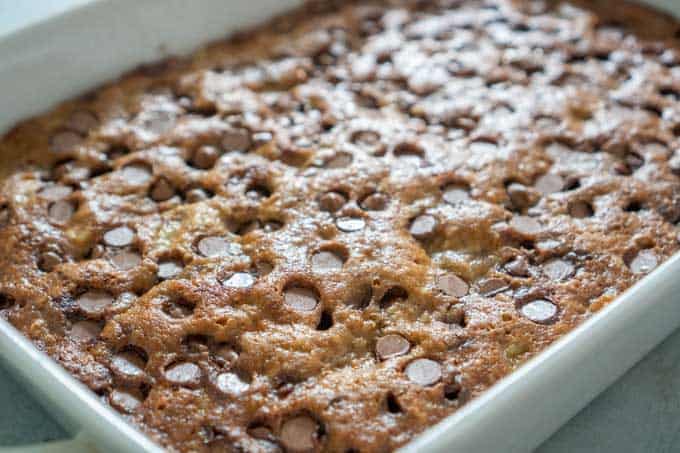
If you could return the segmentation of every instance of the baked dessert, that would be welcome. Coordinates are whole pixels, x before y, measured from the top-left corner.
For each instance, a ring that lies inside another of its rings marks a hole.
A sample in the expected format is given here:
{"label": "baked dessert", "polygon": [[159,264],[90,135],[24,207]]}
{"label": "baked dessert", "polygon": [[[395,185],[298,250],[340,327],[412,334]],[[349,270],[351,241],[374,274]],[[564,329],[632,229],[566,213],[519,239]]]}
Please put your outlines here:
{"label": "baked dessert", "polygon": [[141,68],[110,84],[17,126],[1,141],[2,175],[0,246],[0,300],[2,316],[162,446],[179,451],[390,452],[466,403],[605,305],[677,251],[680,214],[680,77],[679,24],[670,18],[631,4],[592,2],[402,0],[376,3],[317,2],[185,58]]}

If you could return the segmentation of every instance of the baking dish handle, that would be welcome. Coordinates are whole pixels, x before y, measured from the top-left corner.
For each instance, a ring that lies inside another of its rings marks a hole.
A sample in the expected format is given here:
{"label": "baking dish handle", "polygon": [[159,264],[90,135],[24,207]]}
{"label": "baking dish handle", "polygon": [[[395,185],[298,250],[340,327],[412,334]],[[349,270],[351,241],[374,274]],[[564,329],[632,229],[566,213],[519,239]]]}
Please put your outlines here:
{"label": "baking dish handle", "polygon": [[0,453],[98,453],[92,444],[88,442],[82,432],[70,439],[66,439],[57,441],[53,441],[36,444],[30,444],[21,446],[5,447],[0,447]]}

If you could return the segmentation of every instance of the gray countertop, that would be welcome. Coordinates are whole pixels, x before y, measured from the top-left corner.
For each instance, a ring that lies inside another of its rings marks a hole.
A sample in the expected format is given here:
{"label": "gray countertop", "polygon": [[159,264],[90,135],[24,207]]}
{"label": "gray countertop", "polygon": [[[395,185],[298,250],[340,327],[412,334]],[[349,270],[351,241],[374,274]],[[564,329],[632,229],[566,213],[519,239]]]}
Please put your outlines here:
{"label": "gray countertop", "polygon": [[[667,453],[680,451],[680,330],[657,348],[612,386],[569,422],[539,449],[537,453],[585,453],[594,452],[639,453]],[[66,434],[35,400],[26,394],[21,387],[5,369],[0,361],[0,446],[16,445],[64,438]]]}

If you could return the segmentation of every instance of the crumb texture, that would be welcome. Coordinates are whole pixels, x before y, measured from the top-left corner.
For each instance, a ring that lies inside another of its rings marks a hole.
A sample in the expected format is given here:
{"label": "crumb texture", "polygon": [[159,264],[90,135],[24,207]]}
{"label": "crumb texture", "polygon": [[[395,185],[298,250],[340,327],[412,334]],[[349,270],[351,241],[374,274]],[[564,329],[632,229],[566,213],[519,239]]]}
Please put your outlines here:
{"label": "crumb texture", "polygon": [[638,6],[601,1],[457,0],[388,0],[380,2],[316,2],[184,58],[144,67],[44,115],[19,124],[0,141],[0,314],[130,421],[171,452],[387,452],[398,448],[484,391],[611,301],[679,250],[680,195],[680,23]]}

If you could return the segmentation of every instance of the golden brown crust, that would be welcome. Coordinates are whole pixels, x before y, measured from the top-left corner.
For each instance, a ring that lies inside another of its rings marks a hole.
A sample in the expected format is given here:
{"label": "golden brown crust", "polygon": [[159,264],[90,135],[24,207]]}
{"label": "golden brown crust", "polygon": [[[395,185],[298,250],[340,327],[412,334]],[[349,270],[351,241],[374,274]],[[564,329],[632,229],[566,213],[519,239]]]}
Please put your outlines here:
{"label": "golden brown crust", "polygon": [[0,142],[4,162],[0,212],[0,314],[165,448],[182,451],[391,451],[476,396],[588,317],[678,250],[680,210],[680,54],[675,20],[630,4],[604,11],[609,2],[547,3],[521,0],[451,1],[398,0],[381,3],[318,3],[227,41],[210,45],[190,58],[145,67],[45,115],[20,124]]}

